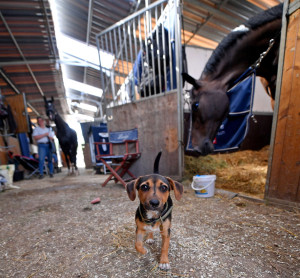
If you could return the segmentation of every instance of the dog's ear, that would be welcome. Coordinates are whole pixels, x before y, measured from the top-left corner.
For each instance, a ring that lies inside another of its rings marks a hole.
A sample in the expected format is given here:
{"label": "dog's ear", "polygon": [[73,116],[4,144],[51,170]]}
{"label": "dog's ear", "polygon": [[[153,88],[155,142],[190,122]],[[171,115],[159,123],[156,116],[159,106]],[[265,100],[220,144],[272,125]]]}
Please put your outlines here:
{"label": "dog's ear", "polygon": [[174,190],[175,197],[178,202],[181,198],[183,193],[183,185],[180,183],[171,179],[172,178],[166,177],[170,184],[172,190]]}
{"label": "dog's ear", "polygon": [[137,186],[140,180],[140,177],[136,179],[131,181],[130,182],[126,184],[126,190],[130,200],[133,201],[135,200],[136,196],[136,192]]}

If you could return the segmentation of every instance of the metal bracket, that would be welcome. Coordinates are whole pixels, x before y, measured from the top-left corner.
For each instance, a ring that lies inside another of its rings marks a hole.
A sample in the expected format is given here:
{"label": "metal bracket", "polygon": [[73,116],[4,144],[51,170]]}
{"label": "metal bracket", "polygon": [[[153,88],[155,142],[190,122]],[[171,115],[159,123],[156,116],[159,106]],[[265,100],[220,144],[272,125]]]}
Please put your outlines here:
{"label": "metal bracket", "polygon": [[295,0],[295,1],[289,4],[289,6],[288,10],[287,15],[291,15],[292,14],[297,10],[300,8],[300,0]]}

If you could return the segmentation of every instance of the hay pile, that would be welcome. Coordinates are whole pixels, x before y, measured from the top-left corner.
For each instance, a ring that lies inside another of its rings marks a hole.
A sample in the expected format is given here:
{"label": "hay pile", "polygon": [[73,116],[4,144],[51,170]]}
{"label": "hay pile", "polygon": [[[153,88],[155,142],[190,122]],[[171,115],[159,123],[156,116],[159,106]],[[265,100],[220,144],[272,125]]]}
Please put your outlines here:
{"label": "hay pile", "polygon": [[216,188],[254,195],[259,198],[263,198],[265,187],[266,178],[268,163],[268,158],[269,148],[268,146],[258,151],[250,151],[250,150],[224,154],[217,154],[195,158],[196,157],[185,156],[185,166],[184,179],[187,180],[192,181],[194,175],[215,174],[217,177],[216,184]]}

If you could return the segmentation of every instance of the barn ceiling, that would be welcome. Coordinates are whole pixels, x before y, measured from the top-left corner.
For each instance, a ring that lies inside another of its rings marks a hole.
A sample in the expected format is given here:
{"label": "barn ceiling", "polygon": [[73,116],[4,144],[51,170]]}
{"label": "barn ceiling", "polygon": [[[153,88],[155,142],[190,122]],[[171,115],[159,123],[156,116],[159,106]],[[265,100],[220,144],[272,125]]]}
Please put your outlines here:
{"label": "barn ceiling", "polygon": [[[2,96],[8,96],[18,94],[25,94],[27,102],[29,115],[33,117],[45,114],[43,97],[54,97],[58,112],[63,115],[78,113],[95,117],[99,116],[99,110],[93,111],[76,106],[79,102],[97,106],[101,100],[99,96],[88,94],[77,88],[68,89],[67,94],[63,81],[63,68],[67,77],[75,81],[84,83],[97,88],[101,88],[99,70],[96,62],[92,64],[71,55],[59,55],[57,44],[57,29],[65,35],[91,46],[96,47],[96,34],[129,15],[135,11],[144,8],[147,1],[126,0],[0,0],[0,87]],[[214,49],[222,39],[235,27],[239,25],[258,12],[276,5],[282,1],[274,0],[182,0],[183,6],[183,19],[184,35],[183,42],[189,45]],[[57,18],[58,24],[54,27],[54,18]],[[49,9],[55,5],[56,12]],[[68,104],[74,101],[71,110]]]}

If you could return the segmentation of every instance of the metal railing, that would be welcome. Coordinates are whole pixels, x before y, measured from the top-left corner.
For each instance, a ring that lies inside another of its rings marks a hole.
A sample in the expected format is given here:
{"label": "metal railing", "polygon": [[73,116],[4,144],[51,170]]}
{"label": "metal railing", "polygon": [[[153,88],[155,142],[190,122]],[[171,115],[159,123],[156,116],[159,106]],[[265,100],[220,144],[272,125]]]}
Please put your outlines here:
{"label": "metal railing", "polygon": [[[180,28],[180,19],[178,5],[177,1],[172,1],[160,0],[118,22],[97,35],[96,37],[100,63],[102,90],[103,88],[104,109],[110,107],[138,100],[142,98],[153,96],[171,91],[179,88],[178,79],[176,75],[176,69],[181,59],[181,52],[176,50],[181,47],[181,35],[177,33]],[[104,65],[105,54],[109,54],[113,60],[111,68],[105,68]],[[175,42],[179,39],[180,45]]]}

